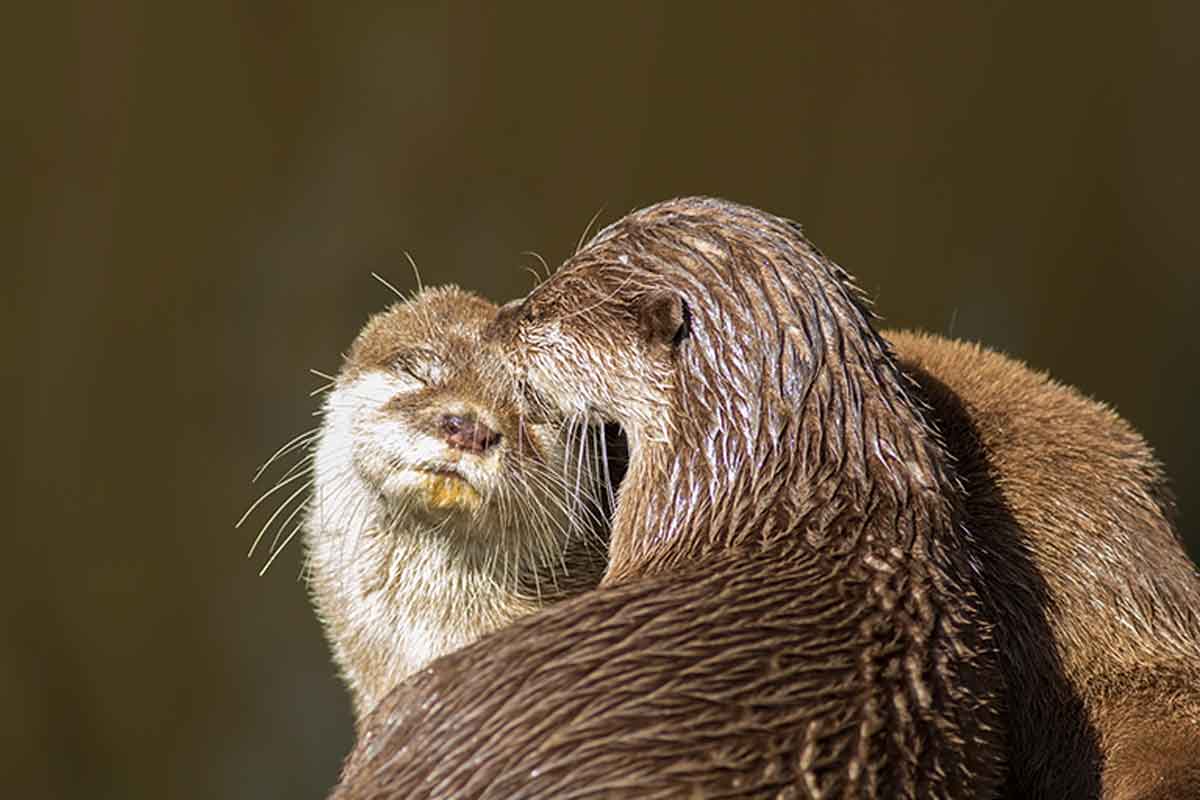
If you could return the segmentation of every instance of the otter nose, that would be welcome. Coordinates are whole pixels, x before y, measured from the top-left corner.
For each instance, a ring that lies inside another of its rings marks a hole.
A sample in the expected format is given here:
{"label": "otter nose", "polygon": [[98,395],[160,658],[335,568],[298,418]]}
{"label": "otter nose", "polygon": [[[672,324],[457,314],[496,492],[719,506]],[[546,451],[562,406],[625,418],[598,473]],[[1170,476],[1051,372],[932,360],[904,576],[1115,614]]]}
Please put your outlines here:
{"label": "otter nose", "polygon": [[473,453],[482,454],[502,440],[501,434],[470,415],[447,414],[440,419],[440,427],[447,442],[452,446]]}

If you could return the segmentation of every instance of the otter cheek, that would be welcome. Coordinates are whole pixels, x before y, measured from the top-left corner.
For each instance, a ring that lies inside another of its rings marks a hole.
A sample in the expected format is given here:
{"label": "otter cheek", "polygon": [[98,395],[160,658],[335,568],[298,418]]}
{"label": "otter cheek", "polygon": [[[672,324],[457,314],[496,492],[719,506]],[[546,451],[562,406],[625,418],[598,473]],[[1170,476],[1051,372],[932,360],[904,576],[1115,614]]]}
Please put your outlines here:
{"label": "otter cheek", "polygon": [[586,403],[582,403],[571,372],[544,358],[540,358],[531,364],[526,377],[533,396],[528,398],[531,405],[547,405],[552,408],[530,409],[534,412],[553,410],[566,415],[581,413],[586,409]]}

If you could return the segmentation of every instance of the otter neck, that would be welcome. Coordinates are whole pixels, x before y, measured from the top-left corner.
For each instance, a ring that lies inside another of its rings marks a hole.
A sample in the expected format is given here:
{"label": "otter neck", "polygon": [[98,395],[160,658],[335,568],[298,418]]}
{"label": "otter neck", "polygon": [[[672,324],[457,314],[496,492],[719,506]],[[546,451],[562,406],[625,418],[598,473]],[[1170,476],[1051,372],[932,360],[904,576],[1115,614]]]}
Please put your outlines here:
{"label": "otter neck", "polygon": [[[364,716],[397,681],[433,660],[541,606],[538,597],[522,585],[527,576],[515,574],[525,566],[480,548],[464,547],[464,537],[496,536],[502,532],[484,529],[465,514],[438,524],[422,519],[421,515],[387,510],[387,502],[372,504],[352,499],[352,492],[318,502],[309,519],[306,539],[310,557],[312,590],[340,666],[353,691],[358,717]],[[449,529],[457,521],[461,530]]]}
{"label": "otter neck", "polygon": [[[631,458],[626,484],[641,490],[621,496],[614,518],[609,577],[669,568],[682,559],[699,558],[720,550],[808,546],[834,557],[855,555],[890,561],[901,553],[941,560],[931,549],[954,539],[959,507],[959,493],[942,446],[904,390],[892,360],[880,344],[859,355],[842,349],[836,362],[832,357],[813,360],[819,365],[810,382],[799,391],[800,402],[770,389],[752,397],[726,392],[696,397],[678,389],[673,436],[653,438],[630,432]],[[670,564],[658,553],[672,553]]]}

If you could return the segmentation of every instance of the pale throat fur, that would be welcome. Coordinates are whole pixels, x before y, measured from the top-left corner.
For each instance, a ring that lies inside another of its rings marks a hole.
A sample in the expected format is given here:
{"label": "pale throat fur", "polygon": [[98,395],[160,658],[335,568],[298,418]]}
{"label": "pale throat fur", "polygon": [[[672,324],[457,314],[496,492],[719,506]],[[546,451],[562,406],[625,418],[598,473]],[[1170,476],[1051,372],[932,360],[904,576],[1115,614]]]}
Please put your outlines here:
{"label": "pale throat fur", "polygon": [[494,305],[453,287],[426,290],[372,318],[355,341],[325,403],[315,460],[315,480],[305,530],[314,602],[361,719],[389,689],[426,664],[554,600],[594,584],[603,570],[607,519],[595,460],[599,451],[589,430],[568,428],[562,420],[536,422],[517,413],[512,386],[480,334],[496,313]]}

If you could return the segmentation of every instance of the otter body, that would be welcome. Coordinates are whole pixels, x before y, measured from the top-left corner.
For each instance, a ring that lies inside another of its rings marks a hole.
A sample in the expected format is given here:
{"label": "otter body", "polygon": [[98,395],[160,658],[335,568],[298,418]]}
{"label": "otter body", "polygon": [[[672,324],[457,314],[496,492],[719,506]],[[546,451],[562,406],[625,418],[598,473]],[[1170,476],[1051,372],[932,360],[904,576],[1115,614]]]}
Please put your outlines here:
{"label": "otter body", "polygon": [[452,287],[427,291],[372,318],[355,341],[324,407],[305,533],[314,601],[361,720],[384,693],[425,664],[557,599],[596,584],[603,572],[606,525],[597,467],[577,450],[560,426],[523,423],[516,410],[511,383],[479,338],[497,309],[482,299]]}
{"label": "otter body", "polygon": [[595,796],[882,797],[989,796],[1000,789],[1004,756],[1003,687],[988,616],[972,581],[977,571],[950,462],[868,319],[847,276],[815,251],[791,224],[753,210],[708,199],[669,202],[631,215],[603,232],[520,305],[501,314],[490,336],[505,348],[528,409],[620,424],[629,438],[630,462],[614,514],[608,569],[599,589],[550,607],[435,663],[383,702],[348,766],[340,797],[572,797]]}
{"label": "otter body", "polygon": [[974,345],[923,334],[886,332],[906,372],[918,382],[966,487],[968,522],[975,534],[986,579],[983,588],[997,620],[996,638],[1010,691],[1008,722],[1012,743],[1007,796],[1014,798],[1200,798],[1200,578],[1172,526],[1172,503],[1163,470],[1142,438],[1111,410],[1013,360]]}

